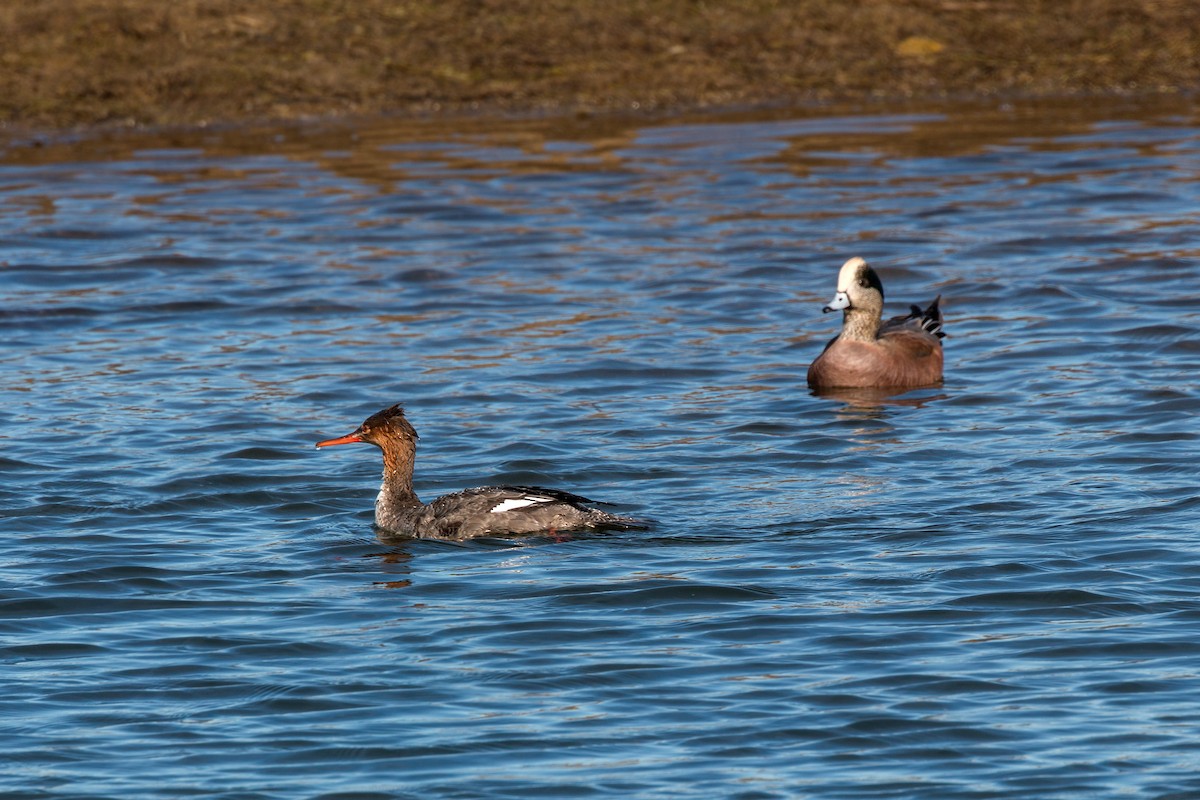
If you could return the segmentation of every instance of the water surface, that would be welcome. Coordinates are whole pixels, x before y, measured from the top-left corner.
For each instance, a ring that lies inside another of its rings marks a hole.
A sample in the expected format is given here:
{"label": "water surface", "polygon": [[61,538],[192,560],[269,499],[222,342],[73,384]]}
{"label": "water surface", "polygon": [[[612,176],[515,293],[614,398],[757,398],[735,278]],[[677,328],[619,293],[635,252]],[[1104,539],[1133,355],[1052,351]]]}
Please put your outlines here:
{"label": "water surface", "polygon": [[[115,136],[11,144],[0,163],[0,330],[3,334],[0,579],[6,798],[570,797],[891,798],[1180,798],[1200,795],[1200,555],[1196,485],[1200,127],[1190,103],[1055,104],[633,121],[464,121],[452,128],[391,124]],[[373,448],[311,449],[398,400],[422,435],[416,486],[423,497],[496,481],[550,485],[596,497],[656,522],[652,531],[458,543],[380,538],[370,525],[380,463]],[[896,312],[941,293],[947,318],[945,385],[892,398],[810,395],[803,374],[839,321],[820,311],[847,256],[873,262]]]}

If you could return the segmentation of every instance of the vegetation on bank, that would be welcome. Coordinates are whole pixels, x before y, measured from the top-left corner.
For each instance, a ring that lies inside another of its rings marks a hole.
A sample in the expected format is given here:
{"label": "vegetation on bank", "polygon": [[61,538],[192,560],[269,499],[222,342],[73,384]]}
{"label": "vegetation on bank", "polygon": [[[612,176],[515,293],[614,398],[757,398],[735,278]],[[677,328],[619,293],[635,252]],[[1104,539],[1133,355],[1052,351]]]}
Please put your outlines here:
{"label": "vegetation on bank", "polygon": [[57,128],[102,124],[192,125],[227,121],[470,110],[555,112],[682,108],[856,99],[1001,94],[1041,95],[1089,92],[1188,92],[1200,86],[1200,3],[1190,0],[599,0],[172,0],[41,0],[3,4],[0,15],[0,121],[11,127]]}

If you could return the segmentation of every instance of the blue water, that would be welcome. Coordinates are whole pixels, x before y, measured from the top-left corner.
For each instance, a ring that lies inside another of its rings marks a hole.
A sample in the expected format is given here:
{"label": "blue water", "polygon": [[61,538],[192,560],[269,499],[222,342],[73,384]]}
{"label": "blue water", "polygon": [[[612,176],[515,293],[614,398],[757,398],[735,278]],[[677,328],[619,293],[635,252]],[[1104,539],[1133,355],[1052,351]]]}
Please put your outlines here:
{"label": "blue water", "polygon": [[[1200,796],[1200,506],[1195,455],[1200,407],[1200,119],[1189,100],[1163,103],[1064,103],[623,121],[493,121],[127,134],[9,144],[0,156],[0,401],[0,642],[2,657],[0,795],[6,798],[1015,798],[1190,798]],[[421,437],[416,488],[425,497],[499,481],[552,486],[613,502],[616,511],[653,518],[653,530],[459,543],[379,538],[370,524],[380,465],[373,447],[312,450],[392,402],[404,402]],[[849,255],[875,264],[895,313],[942,293],[947,320],[945,386],[888,398],[809,395],[804,370],[839,324],[820,311]]]}

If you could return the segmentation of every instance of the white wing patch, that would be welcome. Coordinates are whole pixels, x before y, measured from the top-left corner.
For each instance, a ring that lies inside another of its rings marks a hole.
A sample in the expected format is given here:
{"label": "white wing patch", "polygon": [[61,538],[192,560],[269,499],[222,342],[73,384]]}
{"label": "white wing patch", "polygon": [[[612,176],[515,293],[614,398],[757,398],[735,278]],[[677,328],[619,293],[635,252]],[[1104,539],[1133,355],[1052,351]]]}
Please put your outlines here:
{"label": "white wing patch", "polygon": [[553,498],[538,496],[527,495],[522,497],[507,499],[491,508],[489,513],[500,513],[543,503],[553,502]]}

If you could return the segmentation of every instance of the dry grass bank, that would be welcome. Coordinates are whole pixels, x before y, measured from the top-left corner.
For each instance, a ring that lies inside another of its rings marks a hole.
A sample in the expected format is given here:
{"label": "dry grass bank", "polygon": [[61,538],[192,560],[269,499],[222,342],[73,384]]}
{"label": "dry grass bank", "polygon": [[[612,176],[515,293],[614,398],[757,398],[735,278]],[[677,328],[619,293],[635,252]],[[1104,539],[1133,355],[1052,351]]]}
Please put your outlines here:
{"label": "dry grass bank", "polygon": [[41,0],[0,7],[0,119],[10,126],[56,128],[103,123],[189,125],[214,121],[474,109],[499,111],[649,109],[882,97],[942,96],[963,94],[1191,91],[1200,85],[1200,3],[1190,0],[630,0],[360,0]]}

